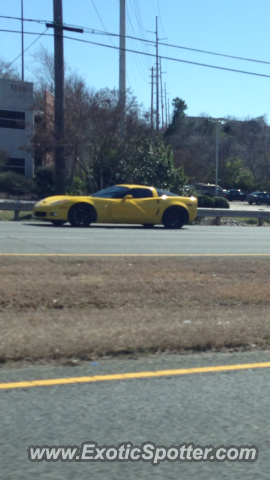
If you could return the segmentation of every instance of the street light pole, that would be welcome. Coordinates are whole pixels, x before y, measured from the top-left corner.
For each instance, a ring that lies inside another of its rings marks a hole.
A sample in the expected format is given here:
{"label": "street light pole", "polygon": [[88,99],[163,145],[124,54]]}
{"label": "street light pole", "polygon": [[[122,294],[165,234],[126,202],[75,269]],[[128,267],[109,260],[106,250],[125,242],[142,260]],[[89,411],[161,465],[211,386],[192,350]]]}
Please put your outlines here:
{"label": "street light pole", "polygon": [[22,72],[21,77],[23,83],[24,81],[24,22],[23,5],[23,0],[21,0],[21,40],[22,58]]}
{"label": "street light pole", "polygon": [[216,124],[216,156],[215,175],[215,198],[217,195],[218,178],[219,162],[219,124],[222,124],[226,122],[228,120],[221,118],[213,119],[209,118],[208,121],[209,121]]}
{"label": "street light pole", "polygon": [[218,168],[219,146],[219,122],[220,121],[216,120],[216,164],[215,181],[215,197],[217,197],[217,193],[218,177]]}

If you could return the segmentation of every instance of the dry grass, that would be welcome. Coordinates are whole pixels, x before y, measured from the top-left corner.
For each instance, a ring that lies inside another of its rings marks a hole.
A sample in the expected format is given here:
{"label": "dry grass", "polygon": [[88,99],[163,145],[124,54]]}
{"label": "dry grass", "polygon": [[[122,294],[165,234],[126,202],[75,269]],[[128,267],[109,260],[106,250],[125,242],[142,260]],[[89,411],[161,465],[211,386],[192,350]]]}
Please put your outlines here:
{"label": "dry grass", "polygon": [[27,358],[31,360],[67,357],[90,358],[98,355],[141,352],[199,350],[233,348],[249,348],[253,345],[267,347],[270,339],[270,320],[268,314],[270,301],[268,281],[270,274],[270,259],[204,258],[199,259],[167,258],[119,258],[81,259],[49,258],[10,258],[1,257],[0,262],[1,281],[0,294],[0,357],[2,361]]}
{"label": "dry grass", "polygon": [[[0,210],[0,221],[14,221],[14,211],[8,210]],[[28,221],[32,220],[32,213],[28,211],[20,211],[19,214],[19,220]]]}

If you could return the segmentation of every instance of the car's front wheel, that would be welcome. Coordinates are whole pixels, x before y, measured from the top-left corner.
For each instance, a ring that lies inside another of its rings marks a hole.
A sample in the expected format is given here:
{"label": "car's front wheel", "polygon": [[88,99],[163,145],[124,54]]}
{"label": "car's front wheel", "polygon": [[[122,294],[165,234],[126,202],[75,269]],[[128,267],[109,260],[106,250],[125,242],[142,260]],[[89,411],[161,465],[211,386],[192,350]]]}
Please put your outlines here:
{"label": "car's front wheel", "polygon": [[256,203],[257,205],[261,205],[261,201],[259,200],[257,200]]}
{"label": "car's front wheel", "polygon": [[88,227],[92,222],[96,221],[96,216],[95,211],[93,207],[87,204],[81,203],[72,206],[70,210],[68,215],[68,219],[70,223],[73,227]]}
{"label": "car's front wheel", "polygon": [[165,228],[170,229],[179,229],[183,227],[183,225],[187,224],[189,220],[187,211],[183,208],[181,207],[173,206],[171,207],[170,207],[165,211],[163,215],[162,222]]}

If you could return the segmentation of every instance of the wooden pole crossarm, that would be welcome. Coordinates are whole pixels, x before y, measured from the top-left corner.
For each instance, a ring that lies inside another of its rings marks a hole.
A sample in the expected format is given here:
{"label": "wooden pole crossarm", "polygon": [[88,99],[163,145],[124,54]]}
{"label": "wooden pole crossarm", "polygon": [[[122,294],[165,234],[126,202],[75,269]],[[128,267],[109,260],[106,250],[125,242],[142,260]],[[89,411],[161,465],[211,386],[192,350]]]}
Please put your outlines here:
{"label": "wooden pole crossarm", "polygon": [[61,30],[65,30],[79,33],[83,33],[84,31],[83,29],[77,28],[67,27],[60,24],[52,23],[46,23],[46,27],[49,28],[55,28]]}

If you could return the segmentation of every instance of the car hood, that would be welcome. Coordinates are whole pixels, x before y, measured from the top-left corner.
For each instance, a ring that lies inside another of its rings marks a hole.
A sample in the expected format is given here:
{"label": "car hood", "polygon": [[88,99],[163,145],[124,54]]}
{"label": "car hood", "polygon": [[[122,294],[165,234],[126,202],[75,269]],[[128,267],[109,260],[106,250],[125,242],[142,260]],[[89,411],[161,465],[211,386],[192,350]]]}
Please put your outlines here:
{"label": "car hood", "polygon": [[63,202],[66,201],[70,200],[72,198],[71,196],[63,195],[61,196],[54,196],[48,197],[42,200],[41,200],[34,205],[36,206],[49,205],[53,203],[63,201]]}

